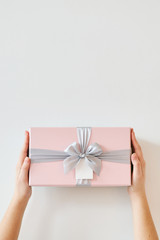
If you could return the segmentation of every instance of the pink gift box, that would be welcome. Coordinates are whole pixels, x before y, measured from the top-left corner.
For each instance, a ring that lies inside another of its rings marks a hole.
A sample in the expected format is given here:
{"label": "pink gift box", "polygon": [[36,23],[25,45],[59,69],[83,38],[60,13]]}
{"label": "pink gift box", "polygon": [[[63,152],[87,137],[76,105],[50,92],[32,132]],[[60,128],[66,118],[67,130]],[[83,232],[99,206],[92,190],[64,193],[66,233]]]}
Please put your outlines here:
{"label": "pink gift box", "polygon": [[[32,186],[72,186],[76,186],[75,169],[73,169],[66,174],[64,174],[64,170],[63,161],[43,162],[37,162],[39,163],[32,162],[32,158],[31,149],[47,149],[51,150],[64,151],[70,144],[74,142],[78,142],[77,133],[77,129],[74,127],[56,127],[46,128],[34,127],[30,129],[30,139],[29,148],[31,163],[29,174],[29,185]],[[89,145],[95,142],[99,144],[104,152],[118,150],[129,149],[131,153],[131,128],[125,127],[92,127],[91,130],[91,136],[89,141]],[[90,186],[94,187],[111,186],[127,186],[131,185],[131,167],[130,154],[128,158],[128,163],[122,163],[105,161],[101,160],[101,170],[99,176],[93,172],[93,179],[90,180]]]}

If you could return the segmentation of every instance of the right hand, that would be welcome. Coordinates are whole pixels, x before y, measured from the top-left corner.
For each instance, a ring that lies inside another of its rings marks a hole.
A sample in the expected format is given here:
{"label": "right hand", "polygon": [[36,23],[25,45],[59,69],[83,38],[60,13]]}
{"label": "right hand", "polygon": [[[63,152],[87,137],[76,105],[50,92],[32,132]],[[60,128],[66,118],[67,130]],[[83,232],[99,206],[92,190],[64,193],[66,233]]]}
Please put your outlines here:
{"label": "right hand", "polygon": [[145,162],[143,156],[142,150],[141,147],[138,142],[136,138],[134,130],[132,128],[131,132],[131,136],[132,144],[134,149],[134,153],[131,155],[131,159],[133,166],[132,180],[132,184],[128,189],[129,194],[131,198],[135,196],[140,196],[145,195]]}

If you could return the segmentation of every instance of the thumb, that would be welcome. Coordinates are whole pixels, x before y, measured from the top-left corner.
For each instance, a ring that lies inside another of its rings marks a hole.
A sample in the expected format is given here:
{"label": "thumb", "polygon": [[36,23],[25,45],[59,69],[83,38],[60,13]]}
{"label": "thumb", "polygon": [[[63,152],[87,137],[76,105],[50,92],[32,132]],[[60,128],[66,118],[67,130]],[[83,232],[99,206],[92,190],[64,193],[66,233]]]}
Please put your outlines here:
{"label": "thumb", "polygon": [[141,163],[136,153],[133,153],[131,156],[131,158],[133,166],[133,177],[136,178],[140,177],[142,174],[142,170]]}
{"label": "thumb", "polygon": [[27,157],[26,157],[21,168],[20,175],[19,176],[22,181],[28,182],[28,174],[30,166],[30,159]]}

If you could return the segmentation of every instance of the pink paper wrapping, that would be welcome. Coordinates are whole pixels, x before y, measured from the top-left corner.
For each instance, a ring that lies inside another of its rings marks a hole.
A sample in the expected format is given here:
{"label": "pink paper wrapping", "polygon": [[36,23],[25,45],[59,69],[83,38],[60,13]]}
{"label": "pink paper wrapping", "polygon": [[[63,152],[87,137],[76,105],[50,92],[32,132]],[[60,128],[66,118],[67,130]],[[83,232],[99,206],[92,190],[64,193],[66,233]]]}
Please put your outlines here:
{"label": "pink paper wrapping", "polygon": [[[31,164],[29,174],[29,186],[76,186],[75,169],[64,175],[63,161],[56,161],[58,162],[32,163]],[[77,129],[73,127],[64,127],[42,128],[36,127],[38,128],[30,128],[30,140],[29,149],[31,148],[57,150],[64,151],[69,145],[75,141],[78,142],[77,135]],[[101,146],[103,152],[114,150],[131,149],[131,137],[130,135],[131,129],[127,127],[93,127],[89,144],[96,142]],[[131,185],[131,164],[114,163],[105,161],[102,160],[102,165],[100,174],[98,177],[94,172],[94,176],[92,180],[90,180],[92,187],[113,186],[127,186]]]}

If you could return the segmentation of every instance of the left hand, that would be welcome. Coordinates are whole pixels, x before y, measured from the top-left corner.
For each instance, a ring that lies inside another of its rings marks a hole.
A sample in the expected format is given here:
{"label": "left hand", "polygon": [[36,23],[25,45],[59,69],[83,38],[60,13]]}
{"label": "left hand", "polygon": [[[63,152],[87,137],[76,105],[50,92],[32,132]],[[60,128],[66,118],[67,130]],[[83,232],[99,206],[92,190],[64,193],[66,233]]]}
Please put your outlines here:
{"label": "left hand", "polygon": [[29,132],[27,131],[25,131],[25,139],[23,148],[22,148],[18,163],[17,162],[16,171],[16,181],[14,194],[13,199],[17,201],[19,202],[17,203],[22,203],[27,204],[28,201],[31,195],[32,191],[31,187],[29,185],[29,176],[30,160],[27,156],[27,153],[29,145]]}

